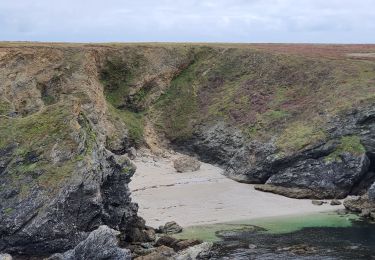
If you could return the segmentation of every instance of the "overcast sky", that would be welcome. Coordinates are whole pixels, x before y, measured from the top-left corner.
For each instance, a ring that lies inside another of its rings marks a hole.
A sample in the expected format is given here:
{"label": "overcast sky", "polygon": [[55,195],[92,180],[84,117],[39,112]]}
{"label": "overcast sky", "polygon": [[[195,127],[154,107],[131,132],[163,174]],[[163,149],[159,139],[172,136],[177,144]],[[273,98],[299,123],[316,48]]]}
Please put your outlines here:
{"label": "overcast sky", "polygon": [[375,0],[211,0],[104,0],[0,0],[0,40],[56,41],[85,42],[151,41],[184,42],[301,42],[324,43],[375,43]]}

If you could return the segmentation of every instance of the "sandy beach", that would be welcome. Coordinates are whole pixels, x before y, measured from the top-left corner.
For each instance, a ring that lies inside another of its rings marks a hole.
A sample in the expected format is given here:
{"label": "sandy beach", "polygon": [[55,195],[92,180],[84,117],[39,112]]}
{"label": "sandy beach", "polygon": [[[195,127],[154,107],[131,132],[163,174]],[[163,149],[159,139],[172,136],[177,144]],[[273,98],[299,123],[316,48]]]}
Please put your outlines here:
{"label": "sandy beach", "polygon": [[157,227],[168,221],[175,221],[184,227],[189,226],[259,218],[311,213],[341,209],[343,206],[332,206],[327,203],[321,206],[312,205],[311,200],[298,200],[255,190],[253,185],[239,183],[227,178],[221,174],[222,169],[213,165],[202,163],[200,170],[195,172],[179,173],[173,168],[172,158],[156,158],[152,156],[144,156],[134,160],[137,170],[132,179],[130,186],[133,200],[139,204],[139,215],[145,219],[150,226]]}

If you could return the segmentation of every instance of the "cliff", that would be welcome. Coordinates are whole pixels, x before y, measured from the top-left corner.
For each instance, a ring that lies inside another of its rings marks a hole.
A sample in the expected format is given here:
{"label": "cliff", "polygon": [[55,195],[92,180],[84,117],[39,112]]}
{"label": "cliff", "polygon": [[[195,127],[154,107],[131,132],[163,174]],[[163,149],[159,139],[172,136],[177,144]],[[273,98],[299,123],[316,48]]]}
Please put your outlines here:
{"label": "cliff", "polygon": [[221,165],[229,177],[242,182],[260,184],[259,189],[299,198],[342,198],[350,194],[366,194],[375,177],[375,59],[366,53],[375,53],[374,45],[288,45],[114,44],[92,45],[78,44],[0,43],[0,58],[0,250],[12,253],[45,255],[70,249],[88,237],[89,233],[102,225],[121,231],[121,239],[124,244],[141,238],[144,224],[137,216],[137,205],[131,202],[128,184],[135,168],[126,156],[134,147],[147,146],[156,151],[168,147],[199,155],[203,160]]}

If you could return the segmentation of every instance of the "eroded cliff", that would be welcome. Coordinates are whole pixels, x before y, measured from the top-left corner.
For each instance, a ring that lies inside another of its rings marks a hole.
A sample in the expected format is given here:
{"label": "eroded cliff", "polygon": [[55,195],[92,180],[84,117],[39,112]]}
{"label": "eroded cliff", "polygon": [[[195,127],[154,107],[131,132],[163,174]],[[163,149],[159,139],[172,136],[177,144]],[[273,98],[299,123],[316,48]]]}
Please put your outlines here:
{"label": "eroded cliff", "polygon": [[[71,249],[88,236],[90,232],[103,224],[120,231],[123,244],[141,238],[143,222],[137,216],[137,205],[131,202],[128,184],[135,169],[127,157],[134,147],[145,145],[156,151],[169,147],[199,155],[203,160],[218,164],[225,168],[227,176],[242,182],[262,184],[259,189],[299,198],[342,198],[350,194],[365,194],[373,182],[375,165],[375,60],[369,56],[352,54],[375,52],[375,46],[251,45],[119,44],[106,45],[1,43],[0,48],[0,236],[0,251],[13,253],[46,255]],[[375,188],[370,188],[370,199]]]}

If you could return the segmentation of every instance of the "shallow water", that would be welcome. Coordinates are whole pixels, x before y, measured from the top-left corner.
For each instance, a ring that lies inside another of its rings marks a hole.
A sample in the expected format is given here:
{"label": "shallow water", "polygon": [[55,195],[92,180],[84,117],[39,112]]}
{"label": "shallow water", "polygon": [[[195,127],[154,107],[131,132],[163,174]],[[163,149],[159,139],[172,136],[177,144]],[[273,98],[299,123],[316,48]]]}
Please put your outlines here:
{"label": "shallow water", "polygon": [[200,238],[205,240],[216,241],[209,259],[375,259],[375,224],[359,219],[356,215],[348,214],[338,214],[334,212],[317,214],[261,219],[257,220],[241,221],[229,223],[186,228],[178,237],[191,238]]}
{"label": "shallow water", "polygon": [[240,230],[254,226],[266,229],[258,232],[263,233],[278,234],[294,232],[307,227],[348,227],[352,226],[352,222],[359,219],[357,215],[351,214],[339,214],[335,212],[323,212],[321,213],[299,215],[295,215],[246,220],[235,221],[231,222],[216,224],[193,226],[185,228],[184,231],[176,236],[180,238],[198,238],[207,241],[219,241],[220,237],[215,234],[219,231],[226,230]]}

